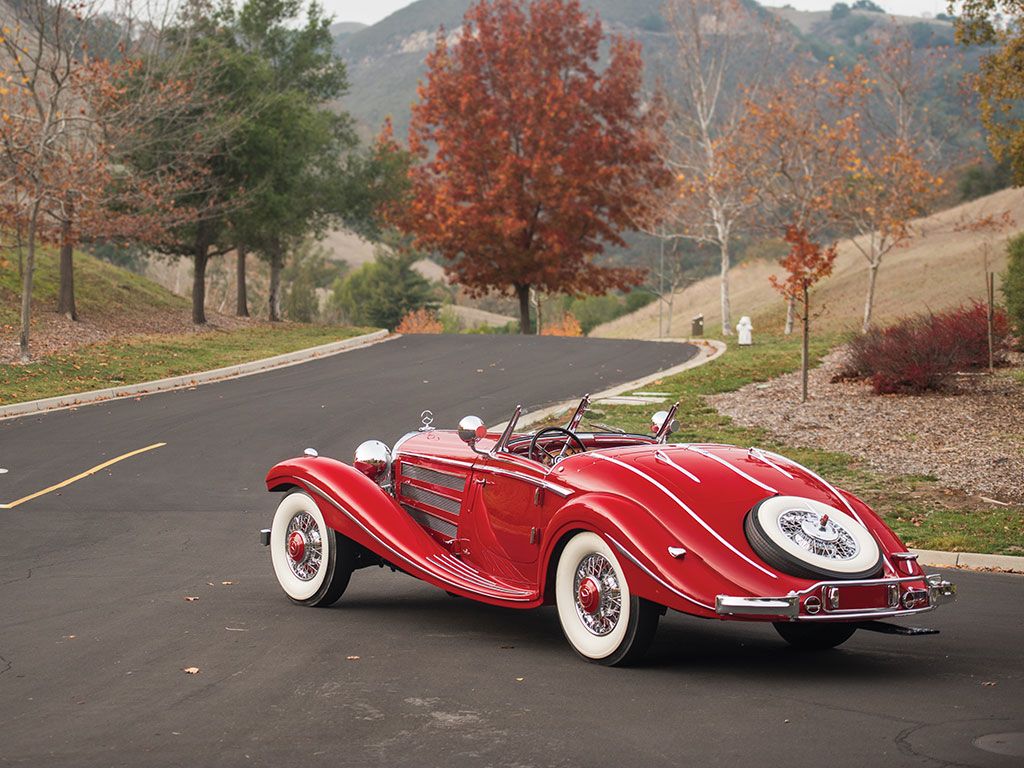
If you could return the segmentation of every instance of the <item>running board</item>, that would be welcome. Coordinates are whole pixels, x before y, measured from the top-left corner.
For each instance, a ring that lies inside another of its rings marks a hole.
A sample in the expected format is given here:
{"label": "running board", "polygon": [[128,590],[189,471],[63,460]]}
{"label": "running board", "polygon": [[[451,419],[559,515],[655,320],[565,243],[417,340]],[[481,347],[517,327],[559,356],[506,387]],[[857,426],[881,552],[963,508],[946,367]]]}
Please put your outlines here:
{"label": "running board", "polygon": [[939,634],[939,630],[935,629],[918,627],[909,627],[877,621],[860,622],[856,625],[860,629],[887,634],[908,636],[929,635]]}

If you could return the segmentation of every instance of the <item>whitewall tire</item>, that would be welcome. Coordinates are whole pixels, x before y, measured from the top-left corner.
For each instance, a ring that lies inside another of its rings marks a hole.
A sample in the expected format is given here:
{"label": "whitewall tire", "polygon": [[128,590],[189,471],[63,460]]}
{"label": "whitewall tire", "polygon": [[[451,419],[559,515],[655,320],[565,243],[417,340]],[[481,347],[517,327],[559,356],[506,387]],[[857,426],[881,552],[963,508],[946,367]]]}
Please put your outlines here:
{"label": "whitewall tire", "polygon": [[579,655],[590,661],[607,665],[615,665],[633,662],[645,653],[654,635],[661,612],[660,607],[631,594],[618,558],[603,538],[593,532],[580,532],[573,536],[561,551],[555,571],[555,598],[561,626],[566,639]]}
{"label": "whitewall tire", "polygon": [[775,496],[761,501],[750,510],[745,521],[745,530],[751,546],[766,563],[785,573],[807,579],[860,579],[872,577],[880,571],[882,563],[881,549],[867,528],[849,514],[816,500],[793,496]]}
{"label": "whitewall tire", "polygon": [[306,493],[294,489],[283,498],[276,511],[271,528],[270,545],[273,567],[279,583],[287,596],[296,603],[313,606],[327,606],[337,601],[346,588],[352,572],[353,558],[351,542],[328,527],[320,510],[314,500]]}

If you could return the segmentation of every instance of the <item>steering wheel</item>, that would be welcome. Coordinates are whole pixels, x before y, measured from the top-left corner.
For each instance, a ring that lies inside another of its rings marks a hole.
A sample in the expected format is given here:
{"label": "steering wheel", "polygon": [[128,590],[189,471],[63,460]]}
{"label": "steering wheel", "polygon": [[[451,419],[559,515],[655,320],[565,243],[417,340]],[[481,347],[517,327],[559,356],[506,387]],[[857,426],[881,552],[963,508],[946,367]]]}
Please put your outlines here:
{"label": "steering wheel", "polygon": [[[575,443],[581,453],[586,451],[586,446],[576,434],[567,429],[556,426],[550,426],[537,431],[531,439],[527,456],[547,466],[553,466],[562,458],[571,443]],[[560,452],[555,454],[539,444],[539,440],[544,436],[558,434],[565,436],[565,441]]]}

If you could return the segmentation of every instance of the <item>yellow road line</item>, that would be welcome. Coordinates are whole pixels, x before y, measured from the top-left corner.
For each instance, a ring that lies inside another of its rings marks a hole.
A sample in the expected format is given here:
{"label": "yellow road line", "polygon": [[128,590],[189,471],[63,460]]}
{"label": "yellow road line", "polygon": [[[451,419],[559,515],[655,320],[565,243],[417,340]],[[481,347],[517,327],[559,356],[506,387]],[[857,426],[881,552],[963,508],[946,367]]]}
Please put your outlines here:
{"label": "yellow road line", "polygon": [[124,454],[104,462],[66,480],[7,504],[0,504],[0,509],[9,509],[64,487],[84,478],[94,474],[112,465],[137,455],[165,446],[165,442],[159,442]]}

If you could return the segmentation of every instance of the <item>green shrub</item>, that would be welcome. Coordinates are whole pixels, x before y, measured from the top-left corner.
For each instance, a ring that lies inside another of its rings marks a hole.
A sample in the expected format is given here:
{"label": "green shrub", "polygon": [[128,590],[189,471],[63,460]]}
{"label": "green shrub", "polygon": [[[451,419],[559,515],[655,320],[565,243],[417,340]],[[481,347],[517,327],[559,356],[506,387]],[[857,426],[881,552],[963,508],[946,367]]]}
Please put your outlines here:
{"label": "green shrub", "polygon": [[1007,244],[1008,258],[1007,270],[1002,275],[1002,291],[1010,321],[1015,326],[1018,337],[1024,337],[1024,233],[1009,240]]}
{"label": "green shrub", "polygon": [[845,3],[835,3],[831,9],[831,20],[837,20],[847,17],[851,12],[850,7]]}
{"label": "green shrub", "polygon": [[407,313],[420,309],[432,303],[432,290],[429,282],[411,267],[420,255],[413,253],[394,253],[380,247],[375,254],[375,260],[364,264],[345,278],[335,282],[330,303],[340,311],[347,321],[354,324],[381,327],[393,330]]}

